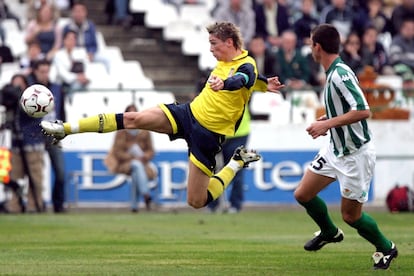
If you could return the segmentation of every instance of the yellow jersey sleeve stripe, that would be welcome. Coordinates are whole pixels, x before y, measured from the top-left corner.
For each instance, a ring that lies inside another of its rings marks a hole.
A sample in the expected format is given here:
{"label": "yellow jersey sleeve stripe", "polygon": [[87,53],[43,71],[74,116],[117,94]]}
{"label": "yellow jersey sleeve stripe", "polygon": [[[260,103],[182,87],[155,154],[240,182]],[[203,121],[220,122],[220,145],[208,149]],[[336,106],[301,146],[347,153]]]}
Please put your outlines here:
{"label": "yellow jersey sleeve stripe", "polygon": [[173,132],[173,134],[176,134],[178,131],[178,127],[176,122],[173,116],[168,108],[167,108],[165,104],[159,104],[159,106],[163,111],[167,117],[171,124]]}
{"label": "yellow jersey sleeve stripe", "polygon": [[191,153],[189,158],[192,163],[196,165],[195,166],[202,170],[204,173],[210,177],[213,175],[213,172],[209,169],[202,163]]}

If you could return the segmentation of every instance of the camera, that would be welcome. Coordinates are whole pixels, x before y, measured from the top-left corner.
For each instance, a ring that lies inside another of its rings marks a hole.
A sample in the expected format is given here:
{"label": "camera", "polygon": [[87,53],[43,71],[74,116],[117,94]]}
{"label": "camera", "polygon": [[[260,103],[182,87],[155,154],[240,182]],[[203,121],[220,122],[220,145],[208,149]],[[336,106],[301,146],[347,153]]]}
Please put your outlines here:
{"label": "camera", "polygon": [[10,128],[10,126],[13,122],[15,119],[15,115],[19,107],[19,102],[22,92],[20,87],[17,87],[10,84],[6,84],[1,90],[0,95],[0,105],[4,106],[5,108],[5,119],[2,120],[2,126],[6,128]]}

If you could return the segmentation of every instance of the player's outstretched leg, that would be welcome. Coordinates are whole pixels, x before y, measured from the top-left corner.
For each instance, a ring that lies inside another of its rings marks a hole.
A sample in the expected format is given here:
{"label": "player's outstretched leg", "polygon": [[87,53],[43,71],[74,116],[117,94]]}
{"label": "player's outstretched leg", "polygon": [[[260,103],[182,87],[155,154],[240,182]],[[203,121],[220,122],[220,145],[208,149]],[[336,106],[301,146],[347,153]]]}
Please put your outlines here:
{"label": "player's outstretched leg", "polygon": [[66,135],[78,133],[90,132],[103,133],[115,131],[124,128],[123,121],[123,114],[121,113],[117,114],[113,113],[105,113],[80,119],[76,122],[72,123],[57,121],[49,122],[51,121],[43,121],[39,124],[42,128],[42,131],[47,135],[53,137],[57,141],[63,139]]}
{"label": "player's outstretched leg", "polygon": [[261,159],[261,157],[256,151],[252,150],[247,150],[243,145],[236,148],[236,149],[232,157],[232,159],[239,162],[240,164],[240,161],[243,168],[248,167],[251,162],[253,162],[257,161]]}

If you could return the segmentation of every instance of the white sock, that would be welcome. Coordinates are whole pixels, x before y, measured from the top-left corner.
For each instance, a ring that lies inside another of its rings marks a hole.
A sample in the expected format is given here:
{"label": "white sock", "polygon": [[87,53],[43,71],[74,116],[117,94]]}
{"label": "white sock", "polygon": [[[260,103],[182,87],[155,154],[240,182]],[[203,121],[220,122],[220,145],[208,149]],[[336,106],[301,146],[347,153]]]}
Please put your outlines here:
{"label": "white sock", "polygon": [[233,159],[230,159],[230,160],[226,166],[230,167],[236,174],[240,169],[244,168],[243,167],[241,163]]}

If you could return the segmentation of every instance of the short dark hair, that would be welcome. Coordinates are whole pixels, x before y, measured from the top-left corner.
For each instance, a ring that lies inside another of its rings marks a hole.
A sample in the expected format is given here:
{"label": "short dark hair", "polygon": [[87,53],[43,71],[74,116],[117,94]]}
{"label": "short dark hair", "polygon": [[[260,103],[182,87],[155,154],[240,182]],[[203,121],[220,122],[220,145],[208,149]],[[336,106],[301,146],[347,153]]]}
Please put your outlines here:
{"label": "short dark hair", "polygon": [[312,40],[314,44],[318,43],[324,51],[330,54],[338,54],[340,49],[341,42],[339,33],[338,31],[333,25],[329,24],[321,24],[313,28],[311,32]]}
{"label": "short dark hair", "polygon": [[235,48],[238,49],[242,49],[243,45],[243,40],[241,35],[240,30],[236,25],[230,22],[217,22],[207,27],[207,29],[208,33],[215,36],[221,40],[224,41],[229,38],[232,39]]}
{"label": "short dark hair", "polygon": [[51,66],[51,62],[49,60],[45,59],[42,59],[35,61],[33,65],[33,70],[35,70],[39,69],[39,67],[44,65]]}
{"label": "short dark hair", "polygon": [[64,31],[63,36],[63,40],[65,40],[68,35],[72,33],[73,34],[74,34],[76,38],[78,34],[75,30],[69,29],[68,29]]}

